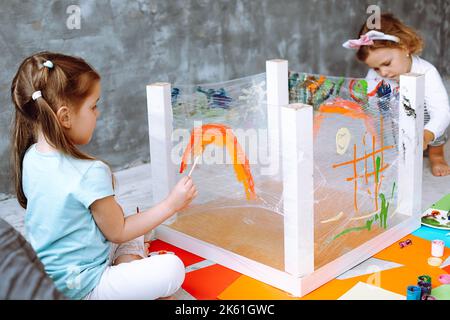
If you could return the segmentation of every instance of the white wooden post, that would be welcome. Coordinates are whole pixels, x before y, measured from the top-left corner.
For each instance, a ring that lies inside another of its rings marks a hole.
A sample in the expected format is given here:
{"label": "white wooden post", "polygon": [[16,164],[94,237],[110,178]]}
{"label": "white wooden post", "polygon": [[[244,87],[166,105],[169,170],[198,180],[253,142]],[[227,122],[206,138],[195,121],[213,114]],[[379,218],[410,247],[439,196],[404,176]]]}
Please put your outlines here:
{"label": "white wooden post", "polygon": [[284,239],[285,271],[295,276],[302,276],[314,272],[314,196],[313,173],[313,107],[303,104],[292,104],[286,107],[281,108],[282,150],[283,196],[284,226]]}
{"label": "white wooden post", "polygon": [[398,192],[398,212],[410,216],[415,216],[420,217],[421,211],[423,148],[424,104],[424,75],[410,73],[400,76],[399,127],[399,145]]}
{"label": "white wooden post", "polygon": [[[172,137],[173,126],[172,121],[173,117],[171,101],[171,87],[170,83],[154,83],[147,86],[147,103],[149,134],[149,138],[151,162],[153,199],[155,204],[165,199],[175,184],[175,174],[174,165],[171,159]],[[176,214],[169,219],[164,222],[169,224],[176,218]]]}
{"label": "white wooden post", "polygon": [[279,159],[280,161],[280,146],[281,142],[280,137],[280,107],[289,105],[288,72],[288,60],[275,59],[266,61],[266,77],[267,99],[267,115],[268,137],[268,142],[270,165],[268,168],[262,168],[262,174],[269,175],[278,175],[280,168]]}

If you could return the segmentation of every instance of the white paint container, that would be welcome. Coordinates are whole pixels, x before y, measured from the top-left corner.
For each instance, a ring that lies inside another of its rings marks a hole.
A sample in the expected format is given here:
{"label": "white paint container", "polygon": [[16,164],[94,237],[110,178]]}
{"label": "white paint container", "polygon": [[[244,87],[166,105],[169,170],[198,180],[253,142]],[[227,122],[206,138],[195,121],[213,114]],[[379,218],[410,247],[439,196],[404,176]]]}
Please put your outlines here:
{"label": "white paint container", "polygon": [[431,252],[432,256],[437,257],[442,257],[444,253],[444,241],[440,240],[434,240],[432,241],[432,245]]}

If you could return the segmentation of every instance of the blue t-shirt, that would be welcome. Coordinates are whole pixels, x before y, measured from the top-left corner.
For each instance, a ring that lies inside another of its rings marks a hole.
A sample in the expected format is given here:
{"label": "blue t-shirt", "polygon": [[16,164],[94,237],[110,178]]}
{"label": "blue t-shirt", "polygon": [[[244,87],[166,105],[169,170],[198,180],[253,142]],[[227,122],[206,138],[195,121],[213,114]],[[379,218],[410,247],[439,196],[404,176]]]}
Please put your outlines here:
{"label": "blue t-shirt", "polygon": [[89,293],[98,283],[103,272],[107,265],[110,249],[110,244],[97,226],[89,207],[95,200],[114,195],[112,184],[112,177],[109,167],[101,161],[75,159],[60,152],[51,152],[45,153],[39,152],[34,144],[27,151],[24,157],[22,181],[24,193],[27,199],[27,206],[25,220],[25,234],[44,266],[46,271],[60,291],[68,297],[74,299],[81,299]]}

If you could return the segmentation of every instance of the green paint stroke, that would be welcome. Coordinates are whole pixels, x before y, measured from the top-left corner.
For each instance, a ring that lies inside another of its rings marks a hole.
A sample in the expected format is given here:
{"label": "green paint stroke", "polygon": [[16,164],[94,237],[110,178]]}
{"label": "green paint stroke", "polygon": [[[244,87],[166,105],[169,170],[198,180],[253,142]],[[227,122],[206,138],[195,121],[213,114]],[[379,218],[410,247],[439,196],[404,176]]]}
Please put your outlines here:
{"label": "green paint stroke", "polygon": [[372,224],[375,219],[371,220],[373,219],[370,219],[366,221],[366,226],[365,226],[369,232],[371,229]]}
{"label": "green paint stroke", "polygon": [[343,231],[334,237],[333,240],[334,240],[341,236],[351,232],[364,230],[367,229],[367,225],[360,227],[358,227],[350,228]]}
{"label": "green paint stroke", "polygon": [[368,89],[368,85],[366,80],[365,79],[361,79],[357,81],[355,87],[353,91],[356,93],[363,95],[364,98],[367,98]]}
{"label": "green paint stroke", "polygon": [[386,201],[385,197],[386,196],[382,193],[381,192],[379,196],[382,202],[381,206],[380,215],[380,227],[383,227],[385,230],[387,227],[387,217],[389,206],[390,203]]}
{"label": "green paint stroke", "polygon": [[[387,229],[387,222],[388,212],[390,204],[390,201],[386,201],[386,196],[381,192],[379,196],[381,200],[381,209],[379,214],[375,214],[374,217],[367,220],[364,226],[350,228],[346,229],[334,237],[333,241],[341,236],[351,232],[366,230],[370,231],[372,227],[373,222],[378,222],[381,228]],[[391,198],[392,200],[393,196],[396,185],[394,181],[392,191]],[[377,157],[377,176],[379,169],[379,162]]]}
{"label": "green paint stroke", "polygon": [[366,80],[362,79],[358,80],[357,80],[353,87],[353,93],[356,99],[355,100],[360,103],[364,109],[368,109],[368,94],[367,96],[368,89],[368,85]]}
{"label": "green paint stroke", "polygon": [[366,230],[370,231],[373,223],[378,218],[376,215],[374,219],[369,219],[367,220],[365,225],[360,227],[355,227],[347,229],[343,231],[334,237],[333,240],[334,240],[339,237],[350,232]]}
{"label": "green paint stroke", "polygon": [[391,195],[391,200],[393,198],[394,194],[394,192],[396,185],[395,181],[394,181]]}
{"label": "green paint stroke", "polygon": [[343,85],[345,80],[344,81],[344,77],[342,77],[340,78],[334,82],[336,86],[335,87],[335,94],[337,97],[340,93],[340,91]]}
{"label": "green paint stroke", "polygon": [[379,156],[377,156],[376,161],[376,177],[375,181],[377,185],[379,180],[379,175],[381,164],[381,160]]}

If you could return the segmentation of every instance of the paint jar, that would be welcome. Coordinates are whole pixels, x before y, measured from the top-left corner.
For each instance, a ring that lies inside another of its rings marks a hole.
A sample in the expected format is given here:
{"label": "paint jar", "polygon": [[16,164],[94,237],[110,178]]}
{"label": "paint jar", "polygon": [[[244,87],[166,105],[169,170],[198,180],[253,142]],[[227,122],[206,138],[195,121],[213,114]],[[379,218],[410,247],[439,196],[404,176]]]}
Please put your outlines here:
{"label": "paint jar", "polygon": [[431,283],[420,281],[418,284],[418,285],[421,289],[421,297],[427,296],[431,294],[431,289],[432,291],[431,284]]}
{"label": "paint jar", "polygon": [[444,253],[444,241],[440,240],[433,240],[432,242],[431,255],[435,257],[442,257]]}
{"label": "paint jar", "polygon": [[421,298],[421,288],[418,286],[408,286],[407,289],[407,297],[406,295],[407,300],[420,300]]}
{"label": "paint jar", "polygon": [[430,283],[433,281],[431,281],[431,277],[428,275],[422,275],[418,277],[418,283],[422,282],[420,281]]}

